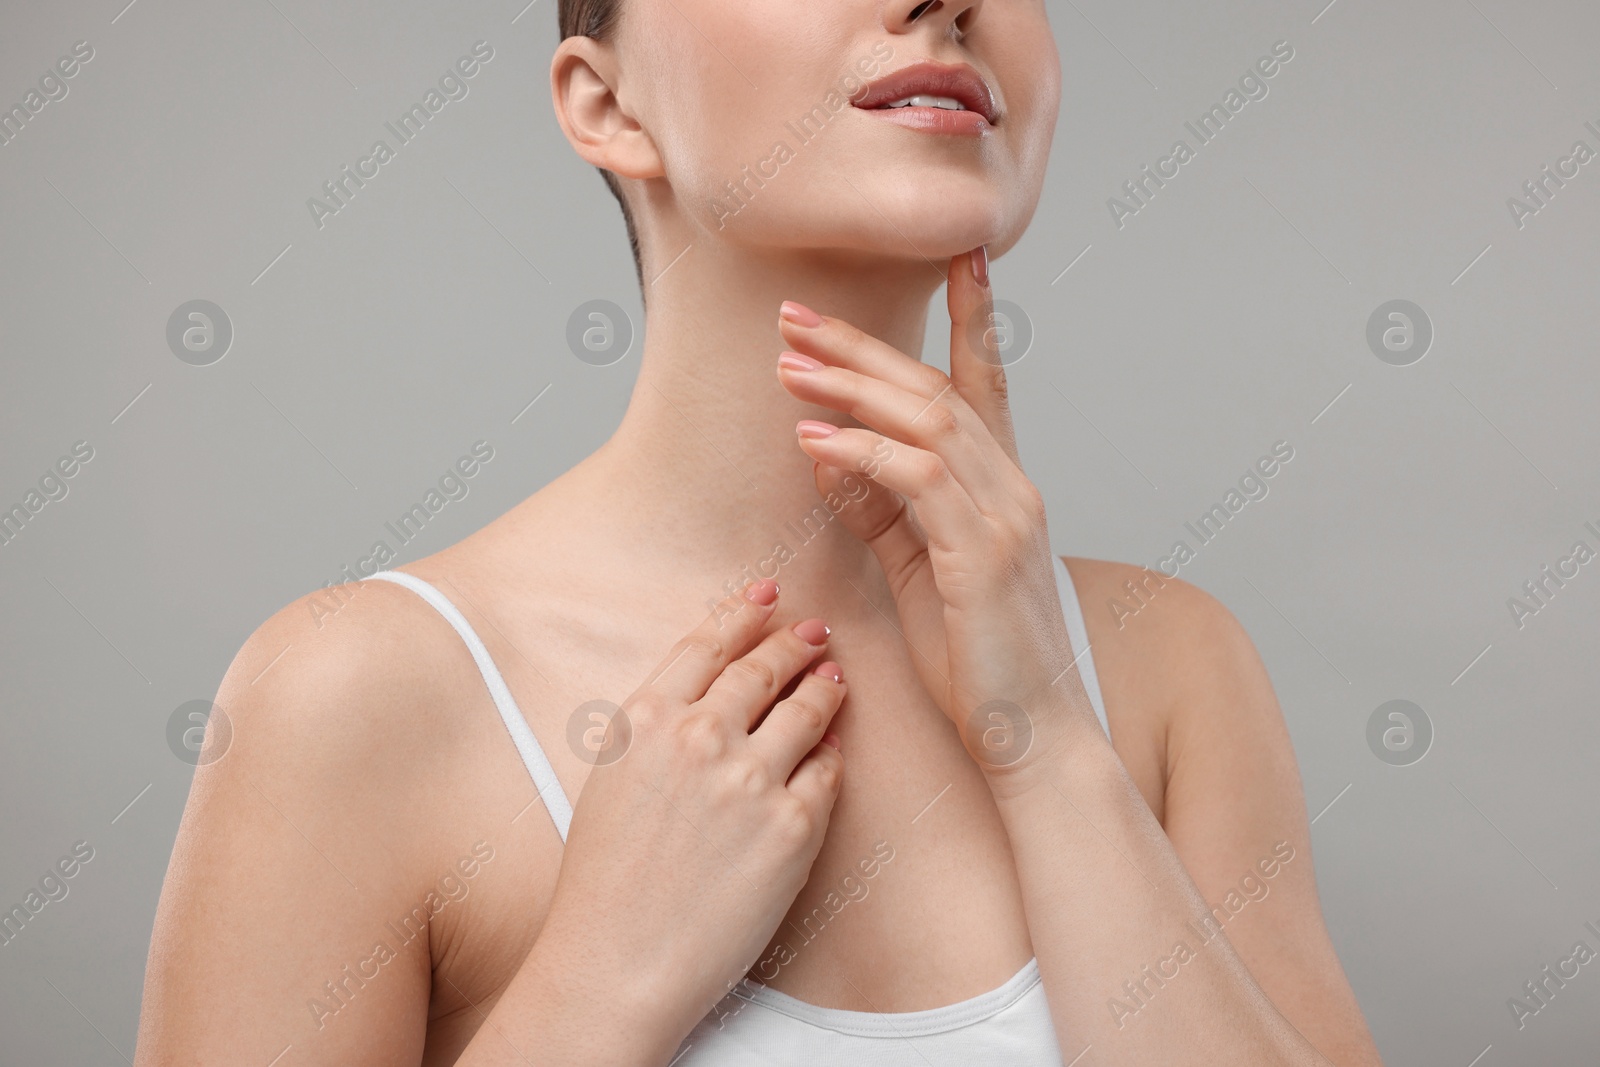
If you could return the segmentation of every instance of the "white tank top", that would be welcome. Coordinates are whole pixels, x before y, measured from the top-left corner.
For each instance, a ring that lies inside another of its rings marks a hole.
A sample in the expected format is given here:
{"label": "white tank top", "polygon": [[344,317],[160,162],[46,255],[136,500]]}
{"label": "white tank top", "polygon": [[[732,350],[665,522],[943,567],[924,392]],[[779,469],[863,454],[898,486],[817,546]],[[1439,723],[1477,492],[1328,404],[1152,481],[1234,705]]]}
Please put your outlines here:
{"label": "white tank top", "polygon": [[[866,1065],[873,1067],[967,1067],[971,1064],[1003,1063],[1011,1067],[1061,1067],[1062,1058],[1035,960],[1031,960],[1002,986],[954,1004],[915,1012],[876,1013],[818,1007],[752,981],[741,982],[687,1036],[669,1067],[812,1067],[817,1064]],[[449,621],[465,643],[564,843],[573,810],[552,768],[480,638],[457,608],[431,584],[402,571],[381,571],[367,577],[401,584],[417,593]],[[1087,694],[1108,736],[1109,728],[1082,612],[1068,569],[1055,557],[1057,585],[1070,640]]]}

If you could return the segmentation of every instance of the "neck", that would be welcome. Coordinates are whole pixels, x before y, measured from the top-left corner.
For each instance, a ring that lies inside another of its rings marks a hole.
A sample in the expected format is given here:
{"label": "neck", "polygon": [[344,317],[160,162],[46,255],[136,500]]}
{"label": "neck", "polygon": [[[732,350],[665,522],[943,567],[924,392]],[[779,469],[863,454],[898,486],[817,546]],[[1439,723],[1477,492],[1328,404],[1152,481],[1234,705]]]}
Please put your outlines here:
{"label": "neck", "polygon": [[[672,571],[720,586],[772,556],[780,544],[796,550],[806,519],[821,503],[811,461],[796,445],[794,423],[807,417],[844,425],[860,425],[839,413],[798,402],[781,387],[776,376],[776,358],[784,347],[777,328],[780,303],[790,299],[847,322],[916,359],[921,357],[930,298],[943,281],[942,263],[826,254],[761,254],[701,240],[649,285],[649,313],[641,366],[628,409],[612,439],[591,458],[593,478],[632,515],[648,517],[652,543],[631,544],[641,526],[628,522],[629,553],[670,564]],[[827,534],[805,542],[803,565],[785,569],[783,581],[860,574],[870,552],[834,522]]]}

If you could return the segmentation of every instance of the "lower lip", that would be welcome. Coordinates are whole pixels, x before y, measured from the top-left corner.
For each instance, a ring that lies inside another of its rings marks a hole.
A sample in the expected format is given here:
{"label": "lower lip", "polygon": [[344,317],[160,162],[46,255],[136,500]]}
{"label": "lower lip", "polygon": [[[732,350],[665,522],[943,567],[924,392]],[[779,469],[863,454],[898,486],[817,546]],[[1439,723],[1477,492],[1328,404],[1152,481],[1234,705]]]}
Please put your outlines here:
{"label": "lower lip", "polygon": [[982,136],[994,128],[979,112],[922,106],[909,106],[897,108],[859,109],[877,118],[913,129],[929,133],[973,137]]}

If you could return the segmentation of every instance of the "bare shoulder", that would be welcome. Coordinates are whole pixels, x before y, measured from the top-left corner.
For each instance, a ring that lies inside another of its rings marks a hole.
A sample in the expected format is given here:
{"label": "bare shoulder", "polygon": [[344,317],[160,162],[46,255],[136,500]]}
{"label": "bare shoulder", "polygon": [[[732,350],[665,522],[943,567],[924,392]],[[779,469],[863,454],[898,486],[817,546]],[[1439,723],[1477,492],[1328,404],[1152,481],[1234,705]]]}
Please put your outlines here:
{"label": "bare shoulder", "polygon": [[225,674],[217,697],[236,730],[227,758],[245,762],[278,761],[332,781],[338,763],[358,753],[404,760],[409,753],[425,755],[450,739],[452,718],[449,695],[463,662],[458,650],[446,639],[449,624],[415,592],[388,581],[368,580],[327,587],[304,595],[272,614],[244,643]]}
{"label": "bare shoulder", "polygon": [[[1263,758],[1254,745],[1236,743],[1245,736],[1262,740],[1278,765],[1289,750],[1287,733],[1266,670],[1247,632],[1226,606],[1199,586],[1153,569],[1119,562],[1064,556],[1079,597],[1116,748],[1154,811],[1165,821],[1169,784],[1183,762],[1201,757]],[[1221,741],[1234,738],[1231,748]]]}
{"label": "bare shoulder", "polygon": [[[318,1047],[330,1062],[418,1062],[428,1015],[433,963],[464,908],[436,916],[431,905],[439,876],[472,847],[460,814],[483,775],[466,773],[481,715],[462,714],[463,673],[472,664],[442,618],[413,592],[381,580],[330,588],[299,598],[273,614],[243,643],[220,685],[158,907],[141,1013],[140,1062],[244,1062],[258,1054],[269,1060],[292,1032],[295,1047]],[[373,966],[394,977],[367,984],[374,973]],[[227,1028],[204,1025],[217,1017],[231,1020]],[[382,953],[374,956],[374,936],[381,933]],[[348,1021],[344,1008],[363,1004]]]}
{"label": "bare shoulder", "polygon": [[1220,601],[1195,585],[1139,566],[1076,558],[1066,560],[1080,596],[1116,749],[1218,922],[1264,992],[1323,1054],[1340,1063],[1376,1064],[1380,1061],[1324,923],[1318,896],[1304,794],[1290,736],[1263,662],[1245,629]]}
{"label": "bare shoulder", "polygon": [[[324,588],[296,599],[270,616],[246,639],[224,676],[186,811],[181,839],[201,833],[209,842],[264,814],[293,826],[297,834],[317,843],[306,826],[326,824],[323,851],[335,845],[347,854],[346,867],[384,870],[400,881],[413,860],[425,872],[438,808],[424,800],[471,739],[471,717],[461,714],[472,662],[442,617],[414,592],[385,580],[368,580]],[[394,814],[404,810],[403,833],[396,832]],[[307,863],[318,862],[313,849],[302,854]],[[347,880],[356,880],[349,869],[338,872]]]}

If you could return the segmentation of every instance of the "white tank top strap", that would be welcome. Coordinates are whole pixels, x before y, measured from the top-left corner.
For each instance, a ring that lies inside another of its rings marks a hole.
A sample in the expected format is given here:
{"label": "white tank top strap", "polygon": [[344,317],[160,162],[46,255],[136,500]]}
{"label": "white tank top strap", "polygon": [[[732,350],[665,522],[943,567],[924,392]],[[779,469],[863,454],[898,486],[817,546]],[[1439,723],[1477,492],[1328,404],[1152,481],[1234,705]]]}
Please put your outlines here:
{"label": "white tank top strap", "polygon": [[[573,810],[548,758],[527,723],[481,638],[454,604],[434,586],[411,574],[393,570],[376,572],[362,580],[381,579],[408,588],[434,607],[458,633],[472,656],[489,693],[560,836],[565,842]],[[1087,695],[1109,737],[1110,730],[1080,603],[1069,570],[1059,556],[1054,558],[1060,600],[1079,672]]]}
{"label": "white tank top strap", "polygon": [[[811,1006],[769,989],[753,996],[730,993],[723,1003],[729,1010],[709,1013],[683,1043],[673,1067],[740,1067],[757,1062],[777,1067],[825,1062],[869,1062],[885,1067],[925,1067],[930,1063],[1002,1062],[1042,1067],[1062,1064],[1062,1056],[1034,959],[1000,988],[956,1004],[912,1013],[864,1013]],[[366,577],[402,585],[421,596],[452,625],[469,649],[498,710],[564,843],[572,815],[571,805],[554,772],[483,643],[461,612],[430,583],[402,571],[381,571]],[[1069,637],[1086,693],[1109,737],[1109,728],[1079,600],[1067,566],[1055,557],[1057,584]],[[752,1060],[752,1050],[764,1055]]]}
{"label": "white tank top strap", "polygon": [[379,579],[406,587],[424,599],[448,621],[465,643],[475,662],[497,709],[563,842],[566,840],[572,815],[571,805],[547,757],[520,710],[482,640],[456,606],[433,585],[408,573],[390,570],[376,572],[361,580]]}
{"label": "white tank top strap", "polygon": [[1096,671],[1085,621],[1078,596],[1068,568],[1060,556],[1053,556],[1057,577],[1058,590],[1073,651],[1081,679],[1091,703],[1109,738],[1110,728]]}

